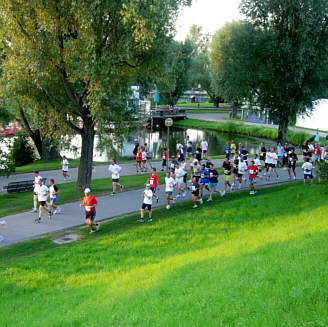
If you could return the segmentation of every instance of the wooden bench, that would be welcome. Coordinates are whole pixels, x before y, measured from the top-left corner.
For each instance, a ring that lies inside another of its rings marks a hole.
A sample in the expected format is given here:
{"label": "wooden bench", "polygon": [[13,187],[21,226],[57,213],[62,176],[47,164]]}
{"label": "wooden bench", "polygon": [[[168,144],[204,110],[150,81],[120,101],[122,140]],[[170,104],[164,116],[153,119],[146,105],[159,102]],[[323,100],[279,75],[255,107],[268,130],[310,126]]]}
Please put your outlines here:
{"label": "wooden bench", "polygon": [[[26,191],[33,190],[34,188],[33,186],[34,180],[29,180],[27,181],[11,182],[6,186],[3,188],[7,189],[7,192],[10,193]],[[46,182],[47,178],[44,178],[43,181],[44,185]]]}

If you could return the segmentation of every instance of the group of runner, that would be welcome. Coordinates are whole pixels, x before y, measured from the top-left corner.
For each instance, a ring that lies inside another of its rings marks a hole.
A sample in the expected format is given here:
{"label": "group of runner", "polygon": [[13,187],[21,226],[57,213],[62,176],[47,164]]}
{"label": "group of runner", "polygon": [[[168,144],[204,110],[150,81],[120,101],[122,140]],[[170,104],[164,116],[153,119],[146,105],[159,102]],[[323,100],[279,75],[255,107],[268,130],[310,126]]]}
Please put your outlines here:
{"label": "group of runner", "polygon": [[[250,195],[256,194],[255,185],[256,179],[265,177],[268,182],[274,174],[279,180],[277,168],[282,167],[288,170],[289,179],[296,178],[296,165],[298,157],[292,144],[286,144],[282,147],[279,142],[276,148],[266,148],[262,142],[259,148],[259,155],[255,154],[253,159],[249,160],[249,154],[246,148],[240,143],[237,147],[234,141],[226,145],[226,155],[220,167],[223,171],[224,184],[222,192],[217,189],[219,174],[208,156],[208,142],[204,139],[193,148],[192,142],[187,136],[186,145],[186,158],[184,154],[184,147],[178,140],[176,147],[177,154],[170,157],[172,161],[168,162],[166,147],[162,153],[162,171],[167,170],[164,182],[166,202],[166,209],[169,210],[171,206],[178,198],[187,196],[187,191],[191,191],[191,197],[193,208],[198,208],[198,203],[202,204],[204,192],[208,191],[207,201],[212,201],[213,193],[220,193],[223,197],[228,190],[233,190],[236,186],[240,189],[247,180],[250,188]],[[39,202],[39,215],[35,222],[40,222],[43,209],[51,217],[53,213],[59,213],[60,209],[56,204],[57,195],[59,191],[52,178],[49,182],[49,188],[43,184],[42,178],[36,170],[35,174],[34,201],[34,211],[36,211],[36,203]],[[152,206],[154,198],[158,203],[159,198],[156,192],[160,189],[156,169],[150,165],[151,171],[145,182],[145,188],[142,193],[142,202],[139,222],[144,223],[145,209],[149,212],[148,221],[152,223]],[[81,206],[85,208],[85,217],[91,233],[97,231],[100,225],[94,223],[97,201],[95,197],[91,195],[91,190],[87,187]],[[119,181],[122,167],[117,164],[116,160],[112,159],[108,169],[112,179],[112,195],[116,195],[118,187],[122,192],[124,186]],[[145,171],[148,162],[150,163],[149,149],[146,144],[142,147],[136,142],[136,151],[137,172]],[[314,167],[311,162],[311,146],[307,143],[302,147],[304,158],[304,163],[302,167],[304,174],[304,183],[308,178],[313,182],[313,172]],[[313,148],[314,158],[314,164],[319,161],[325,149],[320,148],[317,143]],[[68,176],[68,160],[63,156],[63,175],[66,180]],[[191,176],[188,181],[188,164],[189,164]],[[50,202],[47,207],[47,198],[50,197]],[[140,165],[140,155],[142,160]]]}

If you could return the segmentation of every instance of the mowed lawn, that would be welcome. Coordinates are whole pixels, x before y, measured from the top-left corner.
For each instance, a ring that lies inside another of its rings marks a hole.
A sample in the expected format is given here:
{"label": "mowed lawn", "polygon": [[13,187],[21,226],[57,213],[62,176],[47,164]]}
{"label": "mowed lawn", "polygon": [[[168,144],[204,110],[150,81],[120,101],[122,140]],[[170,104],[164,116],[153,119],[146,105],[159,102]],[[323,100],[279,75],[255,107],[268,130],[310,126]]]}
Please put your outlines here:
{"label": "mowed lawn", "polygon": [[89,235],[86,229],[75,229],[81,236],[80,240],[74,243],[59,246],[52,243],[50,237],[0,249],[0,264],[1,326],[189,326],[328,326],[328,188],[323,185],[304,186],[300,183],[261,189],[256,196],[250,197],[247,192],[234,193],[192,210],[190,202],[176,205],[169,212],[162,208],[154,211],[154,223],[136,224],[136,214],[104,224],[98,233]]}

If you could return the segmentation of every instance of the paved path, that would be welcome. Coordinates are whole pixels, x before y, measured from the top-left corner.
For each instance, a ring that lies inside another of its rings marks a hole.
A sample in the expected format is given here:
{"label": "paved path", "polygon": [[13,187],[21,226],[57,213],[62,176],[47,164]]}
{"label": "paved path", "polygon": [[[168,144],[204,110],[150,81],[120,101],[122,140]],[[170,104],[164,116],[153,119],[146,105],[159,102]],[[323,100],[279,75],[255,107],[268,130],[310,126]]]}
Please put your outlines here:
{"label": "paved path", "polygon": [[[1,221],[5,220],[7,224],[5,228],[0,224],[0,233],[4,239],[0,242],[0,246],[4,246],[26,240],[39,237],[45,234],[66,229],[84,224],[84,218],[83,211],[79,206],[80,201],[62,205],[62,214],[56,215],[50,220],[45,216],[41,224],[35,224],[34,221],[37,215],[29,212],[22,213],[1,218]],[[97,216],[97,220],[101,220],[118,216],[138,211],[141,205],[141,190],[132,190],[116,195],[115,197],[107,196],[98,197]],[[280,183],[289,182],[287,172],[288,171],[280,169],[280,180],[273,179],[269,182],[258,180],[257,187],[262,186],[271,186]],[[159,192],[160,199],[159,203],[153,206],[163,206],[165,202],[163,186]],[[223,190],[223,177],[220,176],[218,189]],[[302,179],[303,176],[300,168],[297,168],[298,180]],[[186,197],[180,200],[186,200],[190,201],[190,192]],[[243,184],[243,189],[248,189],[248,184]],[[156,215],[153,220],[156,221]],[[205,201],[203,205],[207,205]]]}
{"label": "paved path", "polygon": [[[197,113],[188,113],[187,116],[188,118],[195,119],[210,121],[226,122],[226,118],[230,116],[226,114],[214,113],[205,113],[201,114]],[[289,127],[289,129],[298,132],[304,132],[311,135],[316,135],[316,131],[305,129],[298,127]],[[244,124],[250,125],[263,126],[261,127],[273,128],[277,129],[279,125],[268,124],[264,124],[247,122],[243,121]],[[327,133],[319,132],[320,137],[326,137]]]}

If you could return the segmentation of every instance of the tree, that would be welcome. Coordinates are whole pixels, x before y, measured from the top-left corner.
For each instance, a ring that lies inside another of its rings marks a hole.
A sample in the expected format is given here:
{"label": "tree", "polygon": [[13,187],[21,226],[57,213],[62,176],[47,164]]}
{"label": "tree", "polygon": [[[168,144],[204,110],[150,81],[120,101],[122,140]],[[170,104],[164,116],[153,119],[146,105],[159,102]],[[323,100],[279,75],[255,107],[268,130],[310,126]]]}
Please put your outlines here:
{"label": "tree", "polygon": [[202,28],[201,26],[196,26],[198,25],[194,24],[190,27],[187,37],[187,40],[189,40],[193,43],[195,47],[195,51],[193,51],[197,54],[203,53],[208,54],[209,52],[210,42],[211,36],[207,33],[203,33]]}
{"label": "tree", "polygon": [[210,60],[212,87],[216,96],[219,96],[232,103],[232,117],[236,117],[238,107],[246,99],[251,99],[253,95],[253,91],[254,79],[257,75],[259,68],[257,48],[254,44],[258,44],[258,36],[252,25],[245,22],[238,21],[236,22],[226,23],[223,27],[214,34],[211,47],[212,48]]}
{"label": "tree", "polygon": [[[80,135],[82,139],[81,158],[78,175],[77,190],[90,186],[91,179],[94,137],[96,124],[99,133],[108,131],[109,124],[114,124],[116,133],[120,133],[133,117],[133,113],[128,111],[126,107],[129,83],[135,70],[140,69],[146,72],[147,68],[158,66],[161,55],[161,48],[166,46],[174,31],[173,21],[180,6],[190,4],[190,0],[144,0],[132,1],[124,0],[102,1],[84,0],[76,1],[70,0],[58,1],[8,0],[0,4],[0,35],[7,56],[2,66],[5,77],[11,70],[23,75],[33,83],[34,89],[42,93],[42,101],[47,101],[48,114],[58,117],[62,125]],[[83,126],[78,125],[82,122]]]}
{"label": "tree", "polygon": [[280,122],[278,136],[279,142],[285,142],[289,124],[295,122],[297,115],[303,114],[312,109],[313,103],[321,94],[327,94],[326,88],[328,37],[328,2],[324,0],[291,0],[287,1],[267,0],[241,0],[241,10],[257,32],[263,34],[262,42],[252,45],[262,49],[259,53],[261,64],[257,70],[253,90],[256,95],[258,103],[264,108],[268,109],[272,117],[278,117]]}
{"label": "tree", "polygon": [[164,74],[159,80],[157,84],[160,92],[160,99],[161,103],[172,105],[176,104],[179,98],[188,87],[188,71],[190,67],[191,61],[191,56],[194,48],[192,42],[187,40],[183,42],[172,41],[167,51],[166,57],[166,61],[165,65],[162,69]]}

